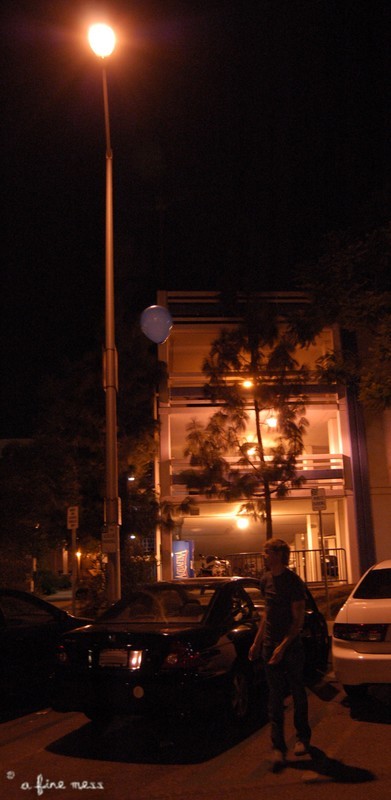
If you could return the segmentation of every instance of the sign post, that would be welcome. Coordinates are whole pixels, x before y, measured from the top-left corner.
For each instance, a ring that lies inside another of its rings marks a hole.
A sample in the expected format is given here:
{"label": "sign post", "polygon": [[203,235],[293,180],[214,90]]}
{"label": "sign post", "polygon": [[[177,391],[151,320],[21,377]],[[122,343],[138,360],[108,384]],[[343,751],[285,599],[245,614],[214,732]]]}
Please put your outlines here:
{"label": "sign post", "polygon": [[76,584],[78,567],[77,569],[76,546],[76,532],[79,526],[79,506],[70,506],[67,510],[67,529],[71,530],[72,538],[71,548],[72,554],[72,575],[71,579],[72,593],[72,612],[74,616],[76,613]]}
{"label": "sign post", "polygon": [[326,510],[327,506],[325,488],[318,487],[311,489],[312,509],[314,511],[318,511],[319,526],[319,530],[321,546],[321,562],[323,565],[323,573],[325,593],[326,614],[328,620],[330,616],[330,610],[328,586],[327,566],[323,532],[322,511]]}

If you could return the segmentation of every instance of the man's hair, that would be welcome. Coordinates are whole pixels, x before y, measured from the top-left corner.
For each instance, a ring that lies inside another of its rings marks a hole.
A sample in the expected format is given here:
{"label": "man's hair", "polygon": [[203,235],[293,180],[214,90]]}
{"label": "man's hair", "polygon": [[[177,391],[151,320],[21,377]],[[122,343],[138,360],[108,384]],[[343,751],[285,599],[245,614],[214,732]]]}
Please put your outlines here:
{"label": "man's hair", "polygon": [[273,538],[274,539],[267,540],[265,544],[265,552],[271,550],[275,552],[280,552],[281,554],[282,563],[286,566],[289,564],[290,552],[290,547],[285,541],[281,539]]}

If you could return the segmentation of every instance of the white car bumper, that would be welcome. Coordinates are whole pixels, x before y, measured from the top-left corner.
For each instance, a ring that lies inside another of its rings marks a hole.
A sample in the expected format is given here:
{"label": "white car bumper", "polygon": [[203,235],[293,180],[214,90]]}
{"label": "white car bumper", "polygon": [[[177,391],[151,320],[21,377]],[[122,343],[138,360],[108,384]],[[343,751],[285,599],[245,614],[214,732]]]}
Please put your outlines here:
{"label": "white car bumper", "polygon": [[337,640],[332,638],[332,657],[333,669],[337,680],[344,685],[352,685],[386,683],[391,683],[391,653],[381,653],[357,652],[351,642]]}

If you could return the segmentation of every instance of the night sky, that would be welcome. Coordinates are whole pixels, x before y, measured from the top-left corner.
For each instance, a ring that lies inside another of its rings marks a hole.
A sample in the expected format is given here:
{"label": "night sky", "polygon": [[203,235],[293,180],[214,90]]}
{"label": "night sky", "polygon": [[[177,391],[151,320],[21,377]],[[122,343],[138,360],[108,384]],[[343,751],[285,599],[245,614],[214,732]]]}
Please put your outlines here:
{"label": "night sky", "polygon": [[85,43],[88,23],[105,18],[116,30],[120,41],[108,65],[111,130],[114,161],[115,272],[119,314],[130,319],[156,300],[156,289],[293,289],[296,264],[317,259],[328,231],[347,228],[358,232],[385,220],[390,206],[390,81],[391,3],[387,0],[116,0],[104,4],[66,0],[3,0],[1,14],[3,39],[2,108],[3,241],[2,246],[2,398],[0,438],[30,435],[40,386],[46,375],[60,371],[64,357],[74,360],[88,350],[101,347],[104,303],[104,212],[105,153],[101,67]]}

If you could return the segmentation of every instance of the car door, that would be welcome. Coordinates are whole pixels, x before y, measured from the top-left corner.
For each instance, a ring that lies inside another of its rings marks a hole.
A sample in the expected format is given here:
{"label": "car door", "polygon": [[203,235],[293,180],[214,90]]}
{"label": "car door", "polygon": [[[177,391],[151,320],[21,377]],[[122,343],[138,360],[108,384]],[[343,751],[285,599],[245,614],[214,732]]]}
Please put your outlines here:
{"label": "car door", "polygon": [[244,591],[250,599],[253,607],[253,616],[258,625],[259,624],[265,608],[264,598],[261,591],[259,582],[253,579],[244,579],[242,582],[242,587]]}
{"label": "car door", "polygon": [[235,655],[235,659],[242,659],[246,660],[248,656],[248,652],[255,635],[259,618],[254,607],[251,597],[244,589],[242,584],[237,583],[229,585],[230,591],[227,600],[227,614],[226,619],[228,627],[228,640],[234,645]]}
{"label": "car door", "polygon": [[17,694],[25,693],[31,688],[38,685],[44,685],[53,667],[55,647],[59,631],[59,623],[57,617],[57,609],[44,606],[36,602],[34,597],[24,597],[10,595],[1,595],[0,602],[1,619],[0,634],[1,640],[0,671],[1,688],[4,693]]}

